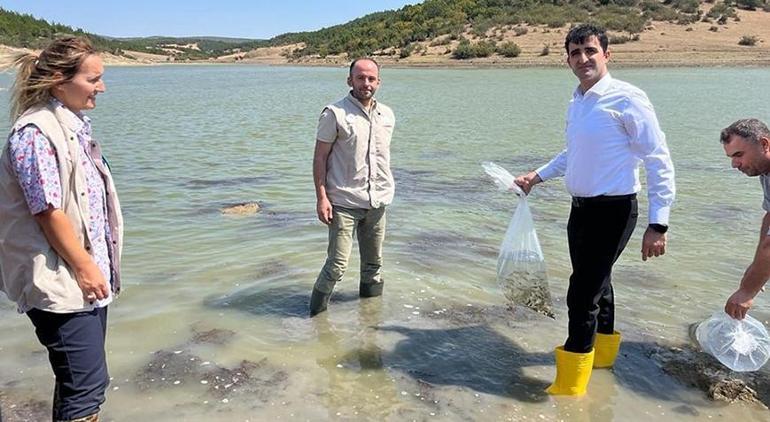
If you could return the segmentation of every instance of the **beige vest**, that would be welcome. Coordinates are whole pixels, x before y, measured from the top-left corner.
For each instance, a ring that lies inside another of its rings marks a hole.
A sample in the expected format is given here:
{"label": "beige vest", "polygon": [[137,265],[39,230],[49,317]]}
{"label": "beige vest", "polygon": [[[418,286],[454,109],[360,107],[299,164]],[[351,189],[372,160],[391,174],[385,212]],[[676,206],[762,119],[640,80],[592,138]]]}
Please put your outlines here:
{"label": "beige vest", "polygon": [[[31,214],[13,168],[7,141],[0,157],[0,289],[22,309],[34,308],[57,313],[66,313],[91,310],[94,306],[85,300],[70,267],[49,244],[41,228]],[[17,120],[11,130],[11,135],[29,124],[34,124],[50,142],[58,160],[62,192],[62,210],[68,217],[80,242],[87,251],[91,251],[91,241],[88,234],[89,209],[85,171],[78,157],[79,141],[75,132],[77,126],[61,107],[45,106],[30,109]],[[120,262],[123,234],[123,222],[119,203],[110,171],[99,159],[94,162],[103,177],[107,196],[108,218],[112,233],[112,254],[114,273],[113,285],[120,286]],[[98,144],[94,144],[95,150],[100,151]]]}

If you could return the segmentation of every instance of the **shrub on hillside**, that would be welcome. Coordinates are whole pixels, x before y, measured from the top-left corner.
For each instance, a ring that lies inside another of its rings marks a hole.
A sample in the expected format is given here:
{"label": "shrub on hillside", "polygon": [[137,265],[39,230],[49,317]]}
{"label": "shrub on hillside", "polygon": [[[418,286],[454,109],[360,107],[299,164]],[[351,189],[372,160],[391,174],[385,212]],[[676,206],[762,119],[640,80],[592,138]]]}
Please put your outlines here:
{"label": "shrub on hillside", "polygon": [[428,45],[433,46],[439,46],[446,45],[450,44],[450,37],[443,36],[435,39]]}
{"label": "shrub on hillside", "polygon": [[639,33],[632,36],[624,35],[610,35],[608,38],[609,44],[624,44],[628,42],[639,41],[640,37]]}
{"label": "shrub on hillside", "polygon": [[721,18],[722,16],[733,17],[737,16],[735,9],[723,1],[722,2],[716,3],[709,11],[706,15],[708,18],[717,19]]}
{"label": "shrub on hillside", "polygon": [[734,0],[736,7],[741,9],[753,11],[759,8],[763,8],[767,5],[764,0]]}
{"label": "shrub on hillside", "polygon": [[493,54],[496,50],[496,43],[493,41],[482,41],[472,46],[476,57],[487,57]]}
{"label": "shrub on hillside", "polygon": [[473,55],[472,48],[470,43],[467,39],[463,39],[453,51],[452,54],[452,58],[460,60],[469,59],[474,57]]}
{"label": "shrub on hillside", "polygon": [[699,11],[695,14],[679,14],[675,22],[680,25],[687,25],[698,22],[702,18],[702,13],[703,12]]}
{"label": "shrub on hillside", "polygon": [[698,11],[700,2],[697,0],[670,0],[664,2],[672,7],[685,13],[695,13]]}
{"label": "shrub on hillside", "polygon": [[595,17],[599,24],[609,30],[622,32],[635,33],[642,32],[647,24],[648,18],[636,10],[631,9],[606,7],[597,13]]}
{"label": "shrub on hillside", "polygon": [[679,19],[680,15],[677,11],[654,0],[647,0],[640,5],[644,15],[648,19],[659,21],[664,21],[671,22]]}
{"label": "shrub on hillside", "polygon": [[407,58],[415,52],[415,45],[411,43],[410,43],[400,49],[399,56],[399,58]]}
{"label": "shrub on hillside", "polygon": [[739,45],[744,46],[752,46],[756,45],[759,40],[757,36],[753,36],[745,35],[741,37],[741,38],[738,42]]}
{"label": "shrub on hillside", "polygon": [[489,20],[485,20],[479,21],[473,23],[472,31],[471,32],[475,35],[479,37],[484,37],[488,30],[492,28],[492,22]]}
{"label": "shrub on hillside", "polygon": [[504,43],[500,45],[496,48],[497,53],[504,57],[513,58],[519,56],[521,53],[521,48],[515,43],[510,41]]}
{"label": "shrub on hillside", "polygon": [[495,43],[491,41],[482,41],[472,45],[468,40],[462,40],[452,53],[452,58],[461,60],[482,57],[487,57],[494,53],[496,49]]}

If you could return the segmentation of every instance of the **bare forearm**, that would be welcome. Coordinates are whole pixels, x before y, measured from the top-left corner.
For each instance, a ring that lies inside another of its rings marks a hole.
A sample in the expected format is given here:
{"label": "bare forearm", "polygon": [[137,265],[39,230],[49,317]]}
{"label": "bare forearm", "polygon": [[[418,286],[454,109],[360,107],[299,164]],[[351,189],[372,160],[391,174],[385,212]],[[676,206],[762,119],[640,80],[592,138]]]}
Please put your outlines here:
{"label": "bare forearm", "polygon": [[758,248],[753,262],[746,271],[741,281],[740,288],[750,293],[755,296],[763,287],[770,277],[770,239],[766,240]]}
{"label": "bare forearm", "polygon": [[327,199],[326,192],[327,160],[331,151],[332,145],[329,143],[318,141],[317,140],[314,154],[313,167],[313,176],[317,200]]}
{"label": "bare forearm", "polygon": [[34,217],[42,229],[47,240],[60,257],[61,257],[73,268],[80,268],[91,263],[92,259],[91,257],[78,240],[71,223],[64,212],[59,209],[50,208]]}
{"label": "bare forearm", "polygon": [[740,288],[754,295],[760,291],[770,277],[770,236],[768,236],[768,229],[770,229],[770,213],[766,213],[763,220],[760,232],[760,237],[752,264],[748,267],[741,281]]}
{"label": "bare forearm", "polygon": [[316,196],[318,200],[326,198],[326,190],[325,186],[326,172],[326,165],[325,160],[323,161],[316,159],[313,166],[313,174]]}

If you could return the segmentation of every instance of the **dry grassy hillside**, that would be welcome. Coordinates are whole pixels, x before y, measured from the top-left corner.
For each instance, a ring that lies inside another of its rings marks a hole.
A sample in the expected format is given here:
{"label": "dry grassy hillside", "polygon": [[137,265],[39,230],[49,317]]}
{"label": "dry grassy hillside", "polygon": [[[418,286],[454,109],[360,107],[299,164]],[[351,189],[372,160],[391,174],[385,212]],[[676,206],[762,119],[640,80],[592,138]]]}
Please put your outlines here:
{"label": "dry grassy hillside", "polygon": [[[739,21],[731,20],[721,25],[701,21],[690,25],[659,22],[650,25],[639,35],[638,40],[611,45],[612,60],[616,65],[641,66],[770,66],[770,12],[738,10]],[[473,43],[481,41],[494,41],[499,44],[511,41],[520,47],[521,52],[518,57],[508,58],[495,54],[488,57],[463,60],[453,59],[451,52],[458,46],[459,40],[450,40],[446,35],[414,44],[412,53],[407,58],[399,58],[400,50],[392,48],[374,54],[381,63],[390,66],[430,66],[453,67],[495,66],[510,67],[539,66],[561,66],[565,58],[563,47],[564,38],[569,26],[554,29],[542,26],[491,27],[483,38],[474,35],[471,27],[467,27],[463,36]],[[343,65],[350,60],[345,55],[324,57],[306,56],[299,59],[288,58],[294,50],[303,48],[302,43],[282,46],[262,48],[203,61],[194,61],[190,63],[242,63],[320,65]],[[129,57],[103,54],[106,65],[132,65],[157,64],[174,62],[173,56],[133,51],[127,51]],[[0,45],[0,61],[6,61],[14,54],[23,50]],[[754,46],[738,45],[742,37],[754,37]],[[630,34],[614,33],[613,37],[632,38]]]}
{"label": "dry grassy hillside", "polygon": [[[656,22],[641,33],[639,40],[611,45],[612,59],[615,64],[635,66],[669,66],[770,65],[770,13],[762,11],[750,11],[738,10],[740,21],[731,20],[723,25],[705,22],[698,22],[690,25]],[[565,58],[563,44],[568,27],[554,29],[541,26],[523,26],[516,27],[491,28],[484,39],[493,40],[499,43],[514,41],[521,49],[521,54],[514,58],[506,58],[496,54],[489,57],[466,60],[459,60],[451,58],[451,52],[457,45],[459,41],[442,40],[445,36],[419,43],[419,47],[409,57],[401,59],[397,50],[381,51],[375,54],[383,64],[402,66],[561,66]],[[335,65],[347,63],[348,58],[344,56],[310,57],[292,61],[286,58],[289,53],[303,45],[291,45],[280,47],[263,48],[236,55],[220,57],[217,61],[277,64]],[[756,37],[756,44],[752,46],[742,46],[737,43],[744,36]],[[468,28],[464,36],[474,42],[484,40],[472,35],[472,28]],[[626,34],[612,34],[618,36],[630,36]],[[544,54],[546,45],[548,54]]]}

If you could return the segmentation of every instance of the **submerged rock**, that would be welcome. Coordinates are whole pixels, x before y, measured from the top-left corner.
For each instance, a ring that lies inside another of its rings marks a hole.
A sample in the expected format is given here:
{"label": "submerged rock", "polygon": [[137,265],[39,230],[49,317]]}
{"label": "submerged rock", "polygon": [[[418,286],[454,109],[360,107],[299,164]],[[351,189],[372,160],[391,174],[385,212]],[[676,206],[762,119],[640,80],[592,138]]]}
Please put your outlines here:
{"label": "submerged rock", "polygon": [[228,343],[236,333],[232,330],[215,328],[207,331],[199,331],[194,329],[194,335],[190,342],[194,344],[209,344],[222,345]]}
{"label": "submerged rock", "polygon": [[205,385],[208,393],[217,398],[227,397],[231,398],[235,395],[245,395],[266,402],[275,391],[285,389],[289,377],[286,371],[273,368],[268,362],[266,358],[258,362],[244,360],[234,368],[227,368],[205,360],[187,350],[178,351],[161,350],[154,353],[150,362],[138,372],[136,379],[138,387],[142,390],[147,390],[159,388],[170,388],[180,385]]}
{"label": "submerged rock", "polygon": [[205,386],[208,394],[217,398],[229,400],[235,395],[246,394],[250,397],[254,397],[265,403],[274,392],[285,389],[288,384],[288,373],[269,364],[266,357],[258,362],[243,360],[236,367],[228,368],[202,358],[191,351],[200,346],[220,346],[230,342],[236,333],[231,330],[216,328],[206,330],[198,327],[192,327],[193,334],[191,338],[180,346],[156,351],[149,362],[138,371],[135,380],[140,391],[162,388],[173,388],[179,386]]}
{"label": "submerged rock", "polygon": [[439,320],[452,326],[461,326],[483,324],[503,324],[513,328],[519,328],[516,324],[536,320],[542,319],[542,314],[524,306],[514,306],[510,304],[503,306],[470,306],[470,304],[452,304],[445,307],[429,309],[425,313],[428,318],[435,320]]}
{"label": "submerged rock", "polygon": [[221,213],[225,215],[253,215],[259,212],[262,208],[259,203],[255,202],[244,202],[246,203],[241,203],[224,206],[221,210]]}
{"label": "submerged rock", "polygon": [[731,403],[736,402],[753,403],[766,408],[770,402],[770,375],[762,371],[741,373],[732,371],[725,367],[711,356],[691,346],[687,345],[682,347],[672,347],[658,346],[650,352],[650,356],[658,362],[663,371],[685,384],[693,386],[704,392],[712,400]]}

